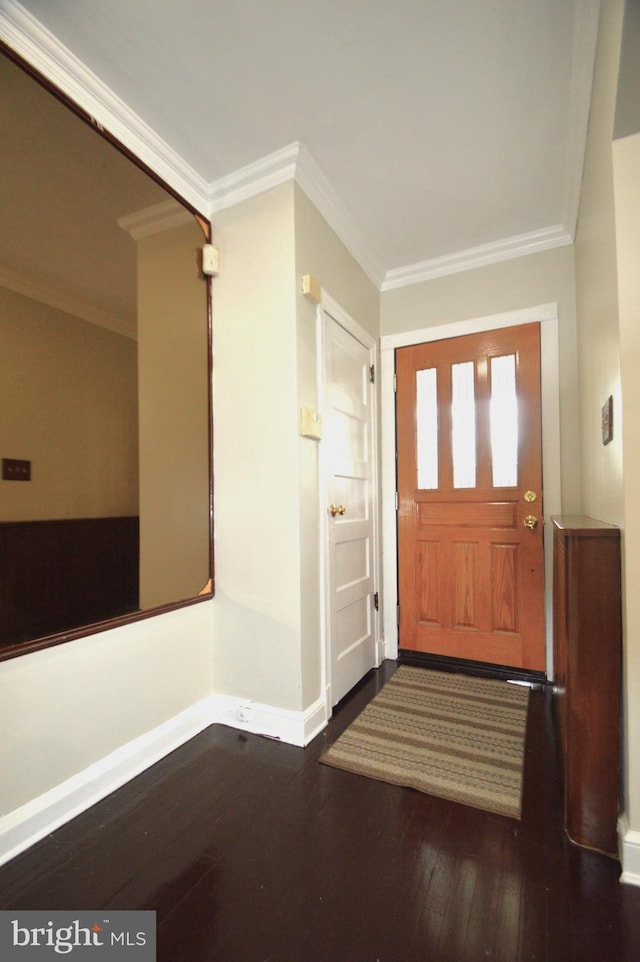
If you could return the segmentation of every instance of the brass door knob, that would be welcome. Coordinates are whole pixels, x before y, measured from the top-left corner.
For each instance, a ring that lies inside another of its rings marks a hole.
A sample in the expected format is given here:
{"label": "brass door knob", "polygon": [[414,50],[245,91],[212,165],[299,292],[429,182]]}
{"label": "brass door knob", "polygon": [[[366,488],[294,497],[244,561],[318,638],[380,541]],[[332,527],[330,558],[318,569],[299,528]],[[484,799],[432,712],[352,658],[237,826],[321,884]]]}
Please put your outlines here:
{"label": "brass door knob", "polygon": [[533,529],[537,528],[538,524],[538,517],[531,515],[527,515],[524,519],[524,526],[529,529],[533,530]]}
{"label": "brass door knob", "polygon": [[332,503],[329,508],[329,512],[334,519],[338,515],[342,516],[346,513],[346,508],[344,505],[340,505],[336,506],[336,505]]}

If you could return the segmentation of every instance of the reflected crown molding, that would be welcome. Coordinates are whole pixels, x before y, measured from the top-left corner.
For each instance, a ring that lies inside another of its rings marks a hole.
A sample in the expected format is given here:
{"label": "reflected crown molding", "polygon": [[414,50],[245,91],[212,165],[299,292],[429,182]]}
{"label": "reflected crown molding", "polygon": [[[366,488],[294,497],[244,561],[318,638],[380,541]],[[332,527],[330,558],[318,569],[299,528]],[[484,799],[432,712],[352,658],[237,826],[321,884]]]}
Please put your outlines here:
{"label": "reflected crown molding", "polygon": [[0,265],[0,286],[8,289],[92,324],[106,328],[119,335],[135,340],[137,336],[135,322],[131,323],[125,318],[97,308],[90,302],[74,296],[33,278],[8,269]]}
{"label": "reflected crown molding", "polygon": [[193,223],[194,215],[175,200],[168,200],[121,217],[117,219],[118,226],[131,236],[133,240],[138,241],[150,236]]}

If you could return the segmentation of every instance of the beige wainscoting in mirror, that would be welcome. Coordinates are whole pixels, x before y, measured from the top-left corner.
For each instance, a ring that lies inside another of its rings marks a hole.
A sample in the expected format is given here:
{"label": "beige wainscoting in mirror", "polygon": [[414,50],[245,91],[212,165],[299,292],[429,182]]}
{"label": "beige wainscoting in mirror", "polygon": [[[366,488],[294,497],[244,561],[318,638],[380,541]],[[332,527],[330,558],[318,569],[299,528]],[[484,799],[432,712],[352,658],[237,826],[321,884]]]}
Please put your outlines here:
{"label": "beige wainscoting in mirror", "polygon": [[[4,464],[0,486],[0,658],[10,657],[154,611],[199,600],[211,592],[211,339],[208,285],[200,270],[200,253],[209,225],[43,85],[0,49],[0,154],[0,456]],[[11,462],[28,462],[31,480],[15,480]]]}

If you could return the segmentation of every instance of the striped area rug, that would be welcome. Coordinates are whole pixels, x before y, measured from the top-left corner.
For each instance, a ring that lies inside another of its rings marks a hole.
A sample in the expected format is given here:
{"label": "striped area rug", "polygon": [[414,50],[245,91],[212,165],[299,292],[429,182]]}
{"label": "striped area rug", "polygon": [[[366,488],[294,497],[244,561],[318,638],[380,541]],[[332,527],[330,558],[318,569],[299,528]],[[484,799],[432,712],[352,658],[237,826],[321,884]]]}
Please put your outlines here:
{"label": "striped area rug", "polygon": [[494,680],[401,666],[385,686],[320,759],[324,764],[401,786],[405,786],[481,809],[517,818],[521,812],[522,776],[529,693],[529,688]]}

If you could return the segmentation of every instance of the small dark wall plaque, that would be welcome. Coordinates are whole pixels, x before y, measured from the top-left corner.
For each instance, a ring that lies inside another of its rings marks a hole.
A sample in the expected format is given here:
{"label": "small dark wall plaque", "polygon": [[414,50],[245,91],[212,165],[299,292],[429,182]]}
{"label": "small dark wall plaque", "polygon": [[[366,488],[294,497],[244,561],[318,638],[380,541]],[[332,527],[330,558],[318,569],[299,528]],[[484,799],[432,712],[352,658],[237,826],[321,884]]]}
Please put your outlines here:
{"label": "small dark wall plaque", "polygon": [[613,438],[613,397],[609,396],[602,408],[601,417],[602,441],[603,445],[607,445]]}
{"label": "small dark wall plaque", "polygon": [[9,481],[30,481],[31,477],[31,462],[26,460],[2,458],[2,479]]}

